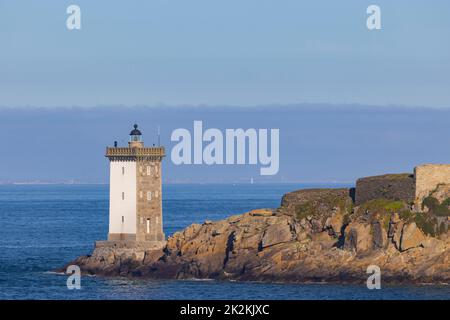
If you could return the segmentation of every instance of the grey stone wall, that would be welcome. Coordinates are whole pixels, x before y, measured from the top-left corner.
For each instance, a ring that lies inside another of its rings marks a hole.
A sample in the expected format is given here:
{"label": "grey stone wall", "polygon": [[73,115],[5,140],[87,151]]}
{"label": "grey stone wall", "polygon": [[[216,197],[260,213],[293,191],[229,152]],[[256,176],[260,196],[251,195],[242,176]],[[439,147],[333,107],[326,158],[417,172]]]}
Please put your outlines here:
{"label": "grey stone wall", "polygon": [[416,189],[415,202],[415,206],[416,210],[420,211],[421,209],[423,199],[430,195],[430,193],[434,190],[440,185],[445,185],[450,184],[450,165],[446,164],[426,164],[415,167],[415,171]]}
{"label": "grey stone wall", "polygon": [[376,199],[401,200],[405,201],[409,203],[413,202],[415,197],[415,183],[413,174],[406,173],[404,174],[389,174],[385,175],[361,178],[357,180],[355,194],[355,204],[359,205],[365,202]]}
{"label": "grey stone wall", "polygon": [[[162,213],[162,190],[161,167],[161,161],[157,160],[152,161],[146,160],[139,160],[136,167],[137,173],[137,228],[136,241],[165,241],[165,236],[163,232]],[[151,200],[148,199],[148,192],[151,192]],[[147,230],[147,219],[149,222],[149,230]],[[147,167],[150,167],[150,172],[147,172]]]}

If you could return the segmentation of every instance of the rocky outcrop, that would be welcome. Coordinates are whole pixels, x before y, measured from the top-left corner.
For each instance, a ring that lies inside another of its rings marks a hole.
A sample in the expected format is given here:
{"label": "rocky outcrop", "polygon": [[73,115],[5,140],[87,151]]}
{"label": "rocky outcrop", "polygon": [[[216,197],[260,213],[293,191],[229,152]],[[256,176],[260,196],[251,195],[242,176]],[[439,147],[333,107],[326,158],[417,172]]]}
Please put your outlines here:
{"label": "rocky outcrop", "polygon": [[369,265],[380,266],[384,282],[450,282],[450,239],[448,232],[439,238],[428,235],[413,221],[412,217],[404,212],[407,204],[384,202],[369,203],[363,206],[353,207],[350,189],[302,190],[286,194],[283,198],[281,207],[276,209],[260,209],[215,222],[207,221],[202,224],[194,224],[170,236],[163,250],[147,250],[143,248],[113,248],[106,246],[97,246],[92,255],[79,258],[70,264],[78,264],[85,273],[113,276],[186,279],[191,278],[302,282],[306,281],[333,282],[365,282],[367,278],[366,270]]}
{"label": "rocky outcrop", "polygon": [[363,252],[372,249],[373,237],[371,233],[371,227],[369,224],[365,224],[358,222],[352,222],[347,226],[348,231],[345,232],[345,236],[344,249],[350,250],[354,250],[356,252]]}
{"label": "rocky outcrop", "polygon": [[417,227],[416,223],[413,222],[404,226],[402,232],[401,231],[400,251],[404,251],[421,246],[422,246],[422,242],[426,240],[426,238],[422,231],[418,228]]}
{"label": "rocky outcrop", "polygon": [[292,233],[291,226],[287,220],[281,221],[276,221],[272,224],[268,225],[264,232],[262,236],[261,243],[261,248],[263,249],[275,245],[283,243],[290,242],[294,238],[295,234]]}
{"label": "rocky outcrop", "polygon": [[287,193],[282,197],[281,206],[277,211],[283,213],[290,215],[295,215],[295,214],[304,216],[313,215],[324,217],[329,216],[333,211],[336,208],[344,209],[352,205],[353,199],[352,200],[353,189],[342,188],[340,189],[311,189],[299,190]]}

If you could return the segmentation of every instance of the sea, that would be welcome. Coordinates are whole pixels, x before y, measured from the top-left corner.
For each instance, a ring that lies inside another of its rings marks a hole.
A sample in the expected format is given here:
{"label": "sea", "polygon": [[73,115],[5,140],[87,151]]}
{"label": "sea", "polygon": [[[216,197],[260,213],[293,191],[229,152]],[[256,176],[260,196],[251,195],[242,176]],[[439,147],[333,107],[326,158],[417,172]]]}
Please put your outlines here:
{"label": "sea", "polygon": [[[450,285],[383,286],[378,290],[369,290],[364,283],[356,285],[316,284],[295,284],[191,280],[154,280],[82,276],[80,289],[67,289],[67,275],[51,272],[79,256],[91,253],[95,240],[106,239],[108,228],[108,185],[0,185],[0,299],[212,299],[340,299],[450,299]],[[276,184],[168,184],[163,187],[163,209],[165,234],[169,235],[193,223],[201,223],[206,220],[219,220],[231,215],[242,213],[257,208],[274,208],[279,206],[282,195],[287,192],[308,187],[334,187],[338,185]]]}

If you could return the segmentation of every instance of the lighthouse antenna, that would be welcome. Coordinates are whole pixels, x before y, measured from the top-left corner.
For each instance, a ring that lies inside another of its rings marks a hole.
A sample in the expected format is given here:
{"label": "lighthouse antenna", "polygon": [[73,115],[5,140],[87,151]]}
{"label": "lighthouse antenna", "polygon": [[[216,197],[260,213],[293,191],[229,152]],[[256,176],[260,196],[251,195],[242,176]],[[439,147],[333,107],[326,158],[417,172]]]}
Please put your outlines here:
{"label": "lighthouse antenna", "polygon": [[160,127],[158,124],[157,129],[157,134],[158,146],[160,146]]}

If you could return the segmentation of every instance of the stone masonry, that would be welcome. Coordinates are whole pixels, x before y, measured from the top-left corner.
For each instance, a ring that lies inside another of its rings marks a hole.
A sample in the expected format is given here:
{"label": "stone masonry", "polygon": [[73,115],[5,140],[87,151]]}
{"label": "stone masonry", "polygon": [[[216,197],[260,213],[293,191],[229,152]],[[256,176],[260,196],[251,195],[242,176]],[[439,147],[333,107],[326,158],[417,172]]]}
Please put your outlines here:
{"label": "stone masonry", "polygon": [[415,192],[414,176],[411,174],[386,174],[386,175],[367,177],[358,179],[356,183],[355,204],[359,205],[365,202],[376,199],[401,200],[411,204],[414,200]]}
{"label": "stone masonry", "polygon": [[136,241],[164,241],[165,237],[163,232],[162,223],[162,216],[161,163],[159,160],[153,161],[147,159],[143,159],[137,161],[137,228]]}
{"label": "stone masonry", "polygon": [[356,181],[355,196],[355,204],[358,205],[368,201],[377,199],[400,200],[414,205],[415,211],[421,211],[422,201],[441,185],[450,185],[450,164],[425,164],[417,166],[414,170],[414,174],[404,173],[406,174],[389,174],[385,175],[361,178]]}
{"label": "stone masonry", "polygon": [[414,208],[418,211],[420,211],[422,206],[422,201],[434,191],[440,185],[450,185],[450,164],[424,164],[416,167],[414,171],[415,183],[415,193]]}

